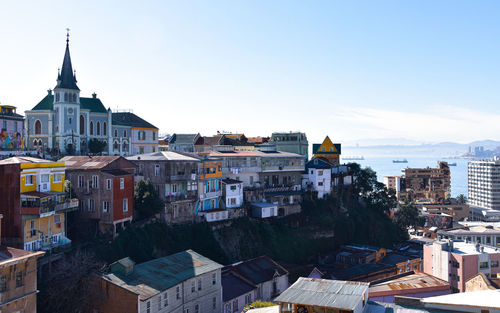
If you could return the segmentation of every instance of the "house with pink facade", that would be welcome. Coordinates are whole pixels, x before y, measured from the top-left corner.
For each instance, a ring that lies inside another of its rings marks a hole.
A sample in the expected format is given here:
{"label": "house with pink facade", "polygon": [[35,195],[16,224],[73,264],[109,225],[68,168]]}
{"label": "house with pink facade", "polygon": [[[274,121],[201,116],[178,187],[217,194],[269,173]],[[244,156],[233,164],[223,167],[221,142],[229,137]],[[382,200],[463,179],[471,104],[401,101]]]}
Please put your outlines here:
{"label": "house with pink facade", "polygon": [[440,240],[424,246],[424,272],[434,276],[450,283],[452,290],[456,292],[465,292],[465,284],[467,280],[479,273],[483,273],[487,277],[496,276],[500,271],[499,263],[500,261],[500,249],[477,243],[471,243],[462,241],[444,240]]}

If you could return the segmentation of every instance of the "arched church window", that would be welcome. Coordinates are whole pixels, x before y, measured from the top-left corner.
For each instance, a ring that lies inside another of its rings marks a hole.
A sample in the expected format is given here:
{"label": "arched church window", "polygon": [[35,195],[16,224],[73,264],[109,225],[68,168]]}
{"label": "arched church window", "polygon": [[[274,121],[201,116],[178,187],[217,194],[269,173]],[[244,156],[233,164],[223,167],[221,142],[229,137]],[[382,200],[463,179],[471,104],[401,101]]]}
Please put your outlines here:
{"label": "arched church window", "polygon": [[107,134],[107,123],[105,122],[103,122],[103,135],[106,136]]}
{"label": "arched church window", "polygon": [[72,98],[74,99],[72,99],[74,103],[75,101],[76,103],[76,94],[77,93],[73,94]]}
{"label": "arched church window", "polygon": [[91,120],[90,125],[90,131],[89,129],[90,135],[92,135],[94,134],[94,130],[93,123]]}
{"label": "arched church window", "polygon": [[101,134],[101,128],[100,130],[101,125],[99,121],[97,123],[96,134],[99,135]]}
{"label": "arched church window", "polygon": [[41,127],[42,129],[41,125],[42,127],[40,120],[36,120],[35,125],[35,134],[41,134]]}
{"label": "arched church window", "polygon": [[118,132],[115,128],[114,135],[114,137],[118,137]]}
{"label": "arched church window", "polygon": [[57,103],[58,102],[60,101],[60,93],[56,92],[58,93],[55,93],[55,97]]}
{"label": "arched church window", "polygon": [[123,137],[127,137],[127,132],[125,129],[123,132]]}
{"label": "arched church window", "polygon": [[85,130],[85,119],[83,115],[80,115],[80,134],[83,135]]}
{"label": "arched church window", "polygon": [[38,141],[35,139],[33,142],[33,146],[36,148],[38,144]]}
{"label": "arched church window", "polygon": [[68,93],[65,92],[64,95],[64,101],[66,102],[70,101],[68,99]]}
{"label": "arched church window", "polygon": [[117,141],[115,141],[113,147],[113,148],[115,151],[118,150],[119,146]]}
{"label": "arched church window", "polygon": [[38,144],[41,148],[43,144],[41,139],[38,141]]}

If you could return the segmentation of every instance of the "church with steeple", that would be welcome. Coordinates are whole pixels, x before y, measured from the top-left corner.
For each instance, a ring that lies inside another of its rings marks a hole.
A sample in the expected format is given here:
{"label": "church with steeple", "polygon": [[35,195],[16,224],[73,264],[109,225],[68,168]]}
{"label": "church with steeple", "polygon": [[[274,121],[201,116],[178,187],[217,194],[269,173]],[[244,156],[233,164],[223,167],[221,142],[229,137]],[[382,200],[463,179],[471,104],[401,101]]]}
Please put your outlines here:
{"label": "church with steeple", "polygon": [[68,32],[66,40],[66,47],[62,67],[57,76],[57,83],[53,90],[48,90],[46,96],[30,110],[26,111],[25,130],[26,145],[29,149],[49,154],[61,154],[82,155],[90,153],[89,141],[98,141],[105,145],[103,154],[124,156],[154,152],[158,151],[158,128],[131,112],[113,112],[105,107],[94,92],[90,98],[80,97],[80,90],[77,84],[76,74],[73,69],[70,54]]}

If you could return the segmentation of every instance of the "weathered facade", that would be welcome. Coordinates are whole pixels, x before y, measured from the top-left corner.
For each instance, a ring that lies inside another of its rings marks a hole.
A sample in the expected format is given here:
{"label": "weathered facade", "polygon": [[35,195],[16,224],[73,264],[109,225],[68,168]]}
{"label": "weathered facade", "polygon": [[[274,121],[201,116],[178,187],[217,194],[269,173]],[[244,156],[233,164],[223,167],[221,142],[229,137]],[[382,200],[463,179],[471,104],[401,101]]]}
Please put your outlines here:
{"label": "weathered facade", "polygon": [[404,174],[401,178],[400,184],[401,182],[400,199],[402,200],[415,201],[424,201],[432,203],[443,203],[450,198],[451,187],[450,170],[447,162],[438,162],[437,167],[435,168],[406,168],[402,170]]}
{"label": "weathered facade", "polygon": [[23,127],[24,123],[24,117],[16,113],[16,107],[4,105],[0,105],[0,151],[5,150],[11,151],[14,150],[20,150],[24,149]]}
{"label": "weathered facade", "polygon": [[191,223],[196,221],[196,205],[198,201],[198,188],[200,159],[183,154],[171,151],[161,151],[156,153],[133,156],[126,158],[138,166],[134,176],[136,181],[149,179],[157,190],[161,198],[165,203],[165,208],[161,215],[166,222],[172,224]]}
{"label": "weathered facade", "polygon": [[69,156],[61,159],[60,162],[65,162],[67,169],[67,177],[71,182],[72,186],[80,201],[79,221],[88,223],[89,228],[88,231],[93,231],[96,229],[101,233],[114,237],[120,230],[124,228],[131,222],[133,217],[134,191],[134,182],[133,173],[136,165],[124,158],[119,156],[96,156],[92,157],[84,156]]}

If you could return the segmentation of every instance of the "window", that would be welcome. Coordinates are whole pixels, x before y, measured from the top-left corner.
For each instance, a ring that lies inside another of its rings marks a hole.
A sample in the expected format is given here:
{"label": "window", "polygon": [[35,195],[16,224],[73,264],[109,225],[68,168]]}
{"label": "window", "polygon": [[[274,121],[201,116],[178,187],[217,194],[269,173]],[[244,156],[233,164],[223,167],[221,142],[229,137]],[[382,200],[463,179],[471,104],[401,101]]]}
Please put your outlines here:
{"label": "window", "polygon": [[98,177],[97,175],[93,175],[92,178],[92,188],[98,188]]}
{"label": "window", "polygon": [[481,269],[488,268],[489,266],[488,262],[480,262],[480,267]]}
{"label": "window", "polygon": [[195,306],[195,313],[199,313],[199,306],[197,303]]}
{"label": "window", "polygon": [[127,132],[125,129],[123,132],[123,137],[127,137]]}
{"label": "window", "polygon": [[251,293],[245,296],[245,304],[251,304],[252,302],[252,295]]}
{"label": "window", "polygon": [[78,186],[79,188],[83,188],[84,186],[84,177],[81,175],[79,175],[78,178]]}
{"label": "window", "polygon": [[163,296],[163,303],[164,307],[168,306],[168,294],[165,292]]}
{"label": "window", "polygon": [[42,174],[41,177],[41,183],[48,183],[49,181],[49,174]]}
{"label": "window", "polygon": [[233,302],[233,312],[238,312],[238,299],[235,299]]}
{"label": "window", "polygon": [[16,275],[16,288],[21,287],[24,285],[23,280],[23,273],[21,272],[17,272]]}
{"label": "window", "polygon": [[155,176],[159,176],[160,174],[160,166],[161,165],[157,164],[155,166]]}
{"label": "window", "polygon": [[60,173],[55,173],[53,177],[53,182],[56,183],[60,183],[62,180],[62,174]]}
{"label": "window", "polygon": [[106,188],[107,190],[111,190],[112,184],[112,180],[110,179],[106,179]]}
{"label": "window", "polygon": [[101,134],[101,125],[99,121],[98,121],[96,125],[96,134],[99,135]]}
{"label": "window", "polygon": [[216,275],[214,272],[212,275],[212,284],[215,285],[216,283]]}
{"label": "window", "polygon": [[213,307],[213,309],[216,309],[216,304],[217,302],[216,297],[213,297],[212,301]]}
{"label": "window", "polygon": [[126,199],[123,199],[123,212],[128,212],[128,198],[124,198]]}
{"label": "window", "polygon": [[491,267],[493,268],[494,267],[498,267],[499,265],[499,261],[491,261]]}
{"label": "window", "polygon": [[34,181],[33,183],[34,179],[33,180],[34,176],[35,175],[26,175],[26,179],[25,177],[26,180],[25,185],[33,185]]}
{"label": "window", "polygon": [[3,292],[5,292],[7,289],[7,277],[5,276],[1,276],[0,279],[0,293]]}
{"label": "window", "polygon": [[202,290],[202,280],[200,279],[198,279],[198,291]]}
{"label": "window", "polygon": [[122,178],[124,177],[120,178],[120,190],[123,190],[124,188],[124,178]]}
{"label": "window", "polygon": [[17,134],[18,130],[18,123],[16,120],[14,123],[14,130]]}
{"label": "window", "polygon": [[152,152],[156,152],[156,147],[153,146],[152,148]]}
{"label": "window", "polygon": [[61,222],[61,214],[54,214],[54,223],[56,224],[60,224]]}
{"label": "window", "polygon": [[460,268],[460,263],[456,262],[457,261],[452,261],[452,266],[455,268]]}
{"label": "window", "polygon": [[103,213],[109,213],[109,202],[107,201],[103,201],[102,207]]}
{"label": "window", "polygon": [[60,100],[60,93],[55,93],[56,102],[59,102]]}
{"label": "window", "polygon": [[103,122],[103,135],[106,136],[107,134],[107,123],[105,122]]}
{"label": "window", "polygon": [[156,133],[153,131],[152,135],[153,139],[153,141],[156,140]]}
{"label": "window", "polygon": [[115,128],[114,133],[114,137],[118,137],[118,132]]}
{"label": "window", "polygon": [[85,130],[85,119],[83,115],[80,115],[80,134],[83,135]]}
{"label": "window", "polygon": [[142,140],[146,140],[146,136],[144,135],[146,134],[145,131],[142,131]]}
{"label": "window", "polygon": [[151,302],[149,301],[147,301],[146,306],[146,311],[147,313],[151,313]]}
{"label": "window", "polygon": [[137,138],[139,140],[141,140],[141,133],[139,130],[137,134],[138,135]]}
{"label": "window", "polygon": [[88,199],[88,210],[89,212],[93,212],[95,210],[94,203],[94,199]]}
{"label": "window", "polygon": [[42,129],[42,126],[40,120],[36,120],[35,123],[35,134],[41,134],[42,132],[41,127]]}
{"label": "window", "polygon": [[191,284],[191,292],[194,293],[196,288],[195,287],[195,281],[193,280]]}
{"label": "window", "polygon": [[178,285],[176,288],[176,299],[180,299],[180,288]]}
{"label": "window", "polygon": [[319,170],[318,172],[318,176],[322,176],[323,174],[323,170]]}
{"label": "window", "polygon": [[94,126],[92,125],[94,125],[92,121],[90,123],[90,135],[93,135],[94,133]]}

